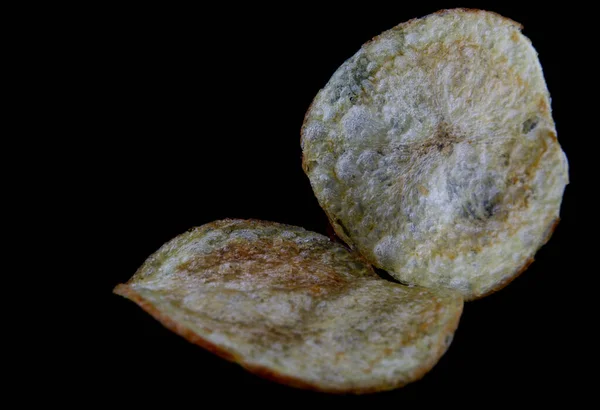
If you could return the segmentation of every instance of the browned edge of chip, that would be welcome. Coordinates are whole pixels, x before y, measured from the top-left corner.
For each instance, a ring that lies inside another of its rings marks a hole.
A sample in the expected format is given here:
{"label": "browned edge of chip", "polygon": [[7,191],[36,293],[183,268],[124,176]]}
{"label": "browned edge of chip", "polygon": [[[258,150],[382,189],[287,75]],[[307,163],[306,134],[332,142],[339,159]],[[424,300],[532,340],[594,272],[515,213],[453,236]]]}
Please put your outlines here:
{"label": "browned edge of chip", "polygon": [[[155,306],[126,284],[119,284],[113,289],[113,293],[124,297],[132,301],[152,316],[168,329],[181,336],[188,341],[201,347],[227,360],[238,364],[250,372],[265,379],[293,387],[308,390],[326,393],[341,394],[366,394],[391,390],[402,387],[411,382],[419,380],[434,367],[449,347],[446,337],[441,337],[439,343],[433,347],[435,354],[430,361],[424,364],[419,370],[418,374],[409,382],[403,382],[395,384],[383,384],[379,386],[359,387],[346,388],[324,387],[287,375],[280,374],[273,370],[262,366],[246,362],[243,358],[236,354],[203,338],[188,328],[180,324],[161,312]],[[463,308],[462,303],[454,318],[448,324],[444,330],[445,335],[453,335],[458,326]]]}
{"label": "browned edge of chip", "polygon": [[[533,256],[526,260],[522,266],[512,275],[501,282],[495,287],[481,295],[471,299],[465,299],[466,302],[478,300],[488,296],[497,292],[503,289],[511,283],[527,270],[535,260]],[[550,226],[547,231],[545,237],[541,244],[536,250],[533,255],[534,255],[549,241],[557,227],[560,221],[560,217],[557,217]]]}

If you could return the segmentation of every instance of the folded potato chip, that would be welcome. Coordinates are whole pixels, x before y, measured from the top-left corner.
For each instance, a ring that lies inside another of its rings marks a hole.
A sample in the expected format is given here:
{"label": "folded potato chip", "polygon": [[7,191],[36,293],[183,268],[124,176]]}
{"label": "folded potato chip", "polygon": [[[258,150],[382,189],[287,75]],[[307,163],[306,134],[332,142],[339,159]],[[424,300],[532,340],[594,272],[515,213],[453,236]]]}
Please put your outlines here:
{"label": "folded potato chip", "polygon": [[530,264],[535,253],[548,239],[557,222],[564,188],[568,182],[568,164],[558,142],[550,107],[550,99],[536,51],[517,23],[493,13],[476,10],[455,9],[412,20],[383,33],[366,44],[337,70],[328,83],[318,94],[307,114],[302,130],[303,166],[321,206],[326,212],[337,234],[370,262],[403,282],[434,288],[458,289],[467,300],[478,298],[503,287]]}
{"label": "folded potato chip", "polygon": [[127,284],[118,285],[114,292],[132,300],[167,327],[190,341],[242,366],[254,373],[275,381],[298,387],[337,393],[363,393],[392,389],[418,379],[431,369],[448,348],[462,311],[463,301],[458,293],[403,286],[379,278],[360,256],[323,236],[297,227],[258,221],[222,220],[194,229],[168,242],[147,260]]}

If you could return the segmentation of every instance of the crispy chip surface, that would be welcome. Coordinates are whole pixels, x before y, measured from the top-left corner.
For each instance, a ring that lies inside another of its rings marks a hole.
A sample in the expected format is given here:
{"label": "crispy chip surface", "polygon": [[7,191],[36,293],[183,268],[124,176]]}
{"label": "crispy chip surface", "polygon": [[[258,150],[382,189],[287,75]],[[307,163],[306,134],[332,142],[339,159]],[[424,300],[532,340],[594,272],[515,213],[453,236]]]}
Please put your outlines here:
{"label": "crispy chip surface", "polygon": [[450,288],[460,291],[467,300],[479,298],[504,286],[528,266],[537,250],[547,241],[557,223],[563,192],[568,181],[568,164],[557,138],[550,107],[550,99],[536,51],[517,23],[496,14],[477,10],[453,9],[401,24],[370,41],[340,67],[316,97],[306,116],[302,131],[303,166],[317,198],[339,236],[374,265],[387,271],[402,282],[433,288]]}
{"label": "crispy chip surface", "polygon": [[396,284],[379,278],[360,256],[323,236],[297,227],[260,221],[224,220],[211,223],[187,232],[165,244],[143,264],[127,284],[117,285],[115,292],[132,300],[170,329],[194,343],[240,364],[252,372],[276,381],[298,387],[337,393],[363,393],[392,389],[418,379],[431,369],[448,348],[464,305],[458,292],[430,290]]}

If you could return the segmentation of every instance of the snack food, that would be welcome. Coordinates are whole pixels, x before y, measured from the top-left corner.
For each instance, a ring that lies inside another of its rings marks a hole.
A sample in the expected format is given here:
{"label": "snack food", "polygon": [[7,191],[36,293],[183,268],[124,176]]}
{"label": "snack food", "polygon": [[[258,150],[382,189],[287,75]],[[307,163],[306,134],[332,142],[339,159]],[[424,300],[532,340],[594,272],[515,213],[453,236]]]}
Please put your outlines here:
{"label": "snack food", "polygon": [[370,41],[340,67],[316,97],[306,116],[302,131],[303,166],[319,202],[338,235],[374,265],[385,270],[402,282],[433,288],[450,288],[459,291],[468,300],[479,298],[506,285],[530,264],[536,251],[548,240],[557,222],[564,188],[568,182],[568,164],[558,142],[550,107],[550,98],[536,52],[517,23],[493,13],[477,10],[446,10],[401,24]]}
{"label": "snack food", "polygon": [[144,263],[127,284],[118,285],[114,292],[132,300],[168,328],[195,343],[264,377],[293,386],[338,393],[364,393],[395,388],[417,379],[431,369],[448,347],[458,323],[463,303],[459,293],[403,286],[379,278],[360,256],[323,236],[297,227],[260,221],[222,220],[191,230],[165,244]]}

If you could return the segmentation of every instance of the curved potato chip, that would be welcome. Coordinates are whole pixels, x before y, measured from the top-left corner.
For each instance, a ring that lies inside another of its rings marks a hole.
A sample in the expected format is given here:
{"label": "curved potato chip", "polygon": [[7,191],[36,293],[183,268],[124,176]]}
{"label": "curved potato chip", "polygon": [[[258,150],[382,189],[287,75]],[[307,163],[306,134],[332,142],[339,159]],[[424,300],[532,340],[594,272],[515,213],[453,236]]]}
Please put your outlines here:
{"label": "curved potato chip", "polygon": [[479,298],[504,286],[528,266],[537,250],[548,240],[557,222],[564,188],[568,182],[568,163],[557,140],[555,127],[551,114],[549,95],[537,54],[517,23],[493,13],[455,8],[401,24],[368,42],[336,71],[324,89],[319,92],[306,116],[302,131],[303,166],[320,204],[327,214],[337,234],[370,262],[403,282],[434,288],[450,288],[460,291],[467,300]]}
{"label": "curved potato chip", "polygon": [[365,393],[395,388],[418,379],[431,369],[447,349],[458,324],[463,304],[459,293],[402,286],[379,278],[359,256],[322,235],[287,225],[257,221],[225,220],[211,223],[187,232],[167,243],[148,259],[127,284],[117,286],[114,292],[134,301],[168,328],[189,340],[259,375],[292,386],[336,393]]}

